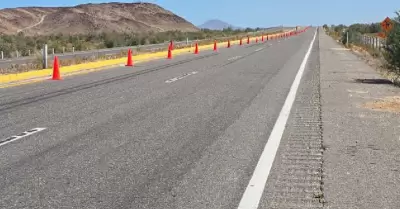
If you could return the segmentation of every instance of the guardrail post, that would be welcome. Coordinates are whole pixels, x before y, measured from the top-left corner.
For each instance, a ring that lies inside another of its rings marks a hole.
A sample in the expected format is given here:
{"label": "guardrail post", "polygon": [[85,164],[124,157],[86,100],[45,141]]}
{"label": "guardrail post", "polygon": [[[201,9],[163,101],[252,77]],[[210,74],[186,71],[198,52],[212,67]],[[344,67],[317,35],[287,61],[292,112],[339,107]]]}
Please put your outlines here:
{"label": "guardrail post", "polygon": [[75,51],[75,48],[73,46],[72,48],[72,53],[76,52]]}
{"label": "guardrail post", "polygon": [[47,44],[45,44],[43,50],[43,69],[47,69],[48,67],[48,61],[47,63],[48,59],[48,48]]}
{"label": "guardrail post", "polygon": [[55,48],[52,49],[52,53],[54,56],[55,52]]}
{"label": "guardrail post", "polygon": [[63,55],[65,52],[65,47],[63,47]]}
{"label": "guardrail post", "polygon": [[28,56],[31,56],[31,52],[32,51],[28,50]]}
{"label": "guardrail post", "polygon": [[1,58],[3,61],[4,57],[4,53],[5,52],[1,51]]}
{"label": "guardrail post", "polygon": [[19,55],[18,51],[16,51],[16,52],[16,56],[18,59]]}

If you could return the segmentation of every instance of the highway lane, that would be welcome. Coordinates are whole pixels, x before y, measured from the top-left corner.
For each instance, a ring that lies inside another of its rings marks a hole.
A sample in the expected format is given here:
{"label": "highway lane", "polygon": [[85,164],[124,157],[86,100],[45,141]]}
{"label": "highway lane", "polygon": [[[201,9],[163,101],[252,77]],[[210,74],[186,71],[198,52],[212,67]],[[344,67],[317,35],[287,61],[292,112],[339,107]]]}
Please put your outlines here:
{"label": "highway lane", "polygon": [[0,207],[11,208],[204,208],[235,208],[238,204],[278,115],[301,62],[314,34],[311,30],[306,33],[289,39],[226,49],[222,49],[217,53],[210,51],[197,55],[185,55],[172,60],[162,60],[139,64],[135,69],[121,68],[69,77],[60,82],[49,81],[0,90],[0,138],[8,137],[38,127],[47,129],[0,147]]}

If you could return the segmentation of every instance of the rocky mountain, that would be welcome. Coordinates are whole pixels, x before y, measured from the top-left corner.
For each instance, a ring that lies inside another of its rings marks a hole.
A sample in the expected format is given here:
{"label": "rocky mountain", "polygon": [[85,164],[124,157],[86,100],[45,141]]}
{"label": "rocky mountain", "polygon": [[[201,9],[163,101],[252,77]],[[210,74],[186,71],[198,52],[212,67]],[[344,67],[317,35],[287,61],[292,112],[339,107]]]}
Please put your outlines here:
{"label": "rocky mountain", "polygon": [[204,29],[217,30],[221,30],[225,28],[231,27],[232,29],[236,29],[239,27],[236,27],[230,24],[220,20],[214,19],[212,20],[210,20],[199,26],[197,27]]}
{"label": "rocky mountain", "polygon": [[61,33],[64,34],[83,34],[93,32],[147,32],[151,31],[158,32],[171,30],[190,31],[197,31],[199,29],[183,18],[155,4],[149,3],[103,3],[99,4],[85,4],[72,7],[30,7],[7,9],[0,9],[0,33],[7,34],[14,34],[21,32],[27,35],[45,35]]}

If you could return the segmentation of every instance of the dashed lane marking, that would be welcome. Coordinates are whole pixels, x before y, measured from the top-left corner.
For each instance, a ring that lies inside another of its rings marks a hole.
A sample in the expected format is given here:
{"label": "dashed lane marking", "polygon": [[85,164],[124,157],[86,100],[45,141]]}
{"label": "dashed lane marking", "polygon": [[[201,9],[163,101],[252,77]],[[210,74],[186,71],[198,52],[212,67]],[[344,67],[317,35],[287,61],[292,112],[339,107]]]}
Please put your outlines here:
{"label": "dashed lane marking", "polygon": [[30,130],[29,130],[13,136],[11,136],[5,139],[0,140],[0,146],[2,146],[12,142],[26,137],[42,131],[46,129],[47,128],[35,128]]}
{"label": "dashed lane marking", "polygon": [[265,48],[259,48],[254,51],[257,52],[263,50]]}
{"label": "dashed lane marking", "polygon": [[232,57],[228,59],[228,61],[232,61],[240,58],[243,56],[234,56],[236,57]]}
{"label": "dashed lane marking", "polygon": [[192,71],[194,72],[186,73],[178,77],[173,78],[165,81],[165,83],[172,83],[182,79],[191,75],[194,75],[198,73],[197,71]]}

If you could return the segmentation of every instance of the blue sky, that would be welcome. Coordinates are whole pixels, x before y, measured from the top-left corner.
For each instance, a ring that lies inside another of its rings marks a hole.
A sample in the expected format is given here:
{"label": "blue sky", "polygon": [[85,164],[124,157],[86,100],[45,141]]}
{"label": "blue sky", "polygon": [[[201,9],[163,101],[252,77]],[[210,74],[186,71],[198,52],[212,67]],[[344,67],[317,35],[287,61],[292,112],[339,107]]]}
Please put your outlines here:
{"label": "blue sky", "polygon": [[[196,25],[198,25],[210,19],[220,19],[236,26],[247,27],[264,27],[280,25],[321,25],[325,23],[330,24],[337,24],[341,23],[348,24],[359,22],[366,23],[382,21],[386,16],[393,17],[395,10],[400,10],[400,0],[387,0],[383,1],[361,0],[335,0],[331,1],[323,0],[255,0],[251,1],[235,0],[148,0],[147,2],[156,3],[165,8],[185,18]],[[110,2],[102,0],[16,0],[12,1],[4,0],[0,0],[0,8],[7,8],[29,6],[70,6],[85,3],[91,3]],[[118,2],[131,2],[133,1],[120,0]],[[114,2],[119,0],[109,0]]]}

